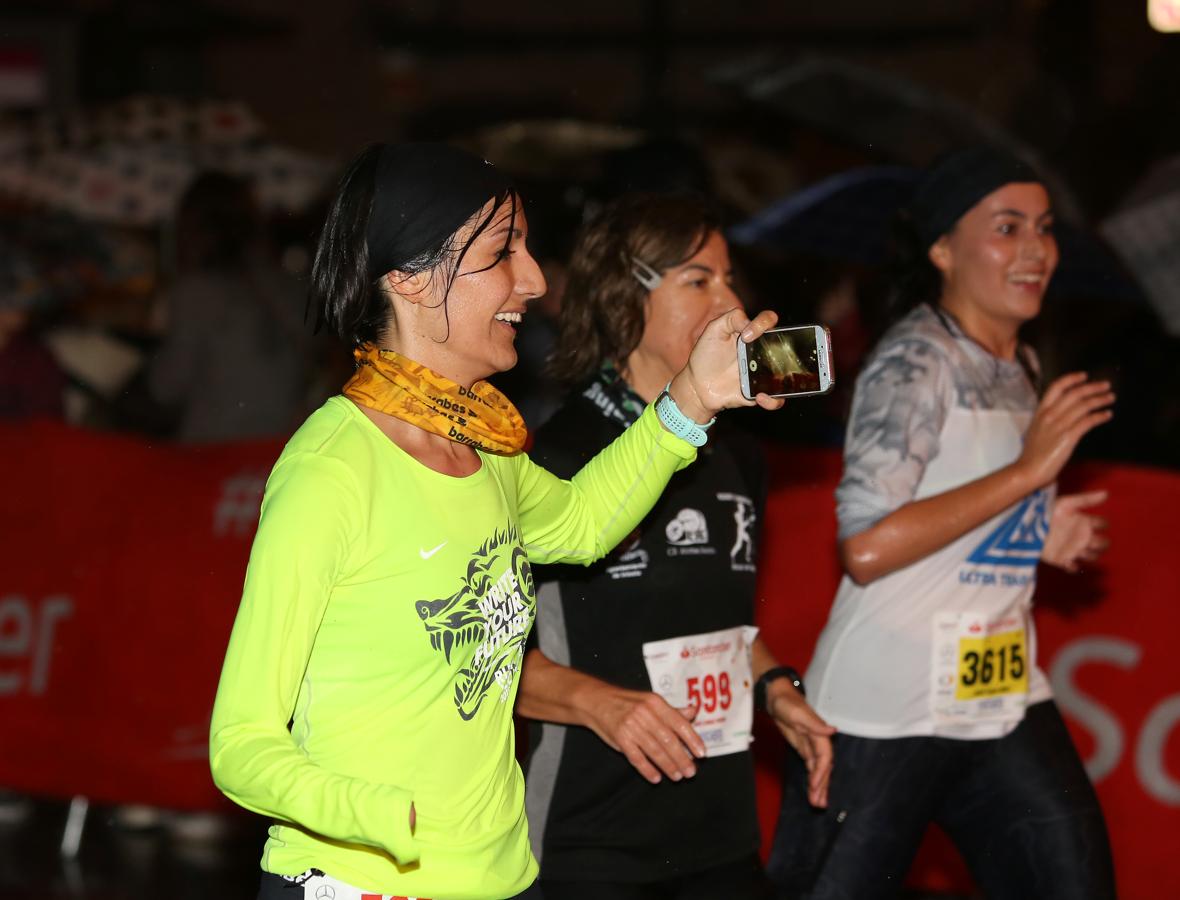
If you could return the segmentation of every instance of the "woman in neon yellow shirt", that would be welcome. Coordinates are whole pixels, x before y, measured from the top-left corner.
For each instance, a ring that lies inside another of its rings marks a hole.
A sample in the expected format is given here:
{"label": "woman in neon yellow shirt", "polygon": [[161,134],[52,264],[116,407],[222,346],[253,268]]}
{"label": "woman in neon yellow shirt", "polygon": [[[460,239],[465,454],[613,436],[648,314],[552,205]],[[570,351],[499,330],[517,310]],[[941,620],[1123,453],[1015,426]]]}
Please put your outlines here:
{"label": "woman in neon yellow shirt", "polygon": [[[209,741],[214,780],[235,802],[274,819],[263,855],[262,897],[327,896],[336,897],[503,898],[539,895],[524,813],[523,781],[514,756],[512,714],[524,644],[536,611],[530,561],[592,562],[605,554],[646,514],[674,472],[691,462],[716,411],[746,402],[738,389],[734,340],[752,340],[775,321],[769,312],[750,320],[736,309],[708,325],[685,368],[631,428],[569,481],[560,480],[528,461],[523,422],[509,401],[482,379],[515,365],[514,335],[528,302],[544,293],[544,279],[526,247],[527,224],[518,196],[503,175],[486,162],[442,145],[379,145],[366,150],[345,173],[321,236],[312,275],[312,299],[324,324],[356,349],[357,374],[294,434],[272,471],[217,695]],[[757,402],[770,410],[782,404],[762,395]]]}

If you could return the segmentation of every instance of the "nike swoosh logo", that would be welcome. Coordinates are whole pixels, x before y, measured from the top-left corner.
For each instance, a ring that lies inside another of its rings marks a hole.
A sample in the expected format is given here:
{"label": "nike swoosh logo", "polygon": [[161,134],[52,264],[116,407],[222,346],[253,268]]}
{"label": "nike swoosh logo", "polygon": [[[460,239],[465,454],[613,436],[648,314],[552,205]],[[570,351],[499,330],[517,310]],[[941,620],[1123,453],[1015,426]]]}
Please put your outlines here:
{"label": "nike swoosh logo", "polygon": [[428,551],[420,548],[419,551],[420,557],[424,560],[429,559],[438,552],[449,542],[444,541],[434,548]]}

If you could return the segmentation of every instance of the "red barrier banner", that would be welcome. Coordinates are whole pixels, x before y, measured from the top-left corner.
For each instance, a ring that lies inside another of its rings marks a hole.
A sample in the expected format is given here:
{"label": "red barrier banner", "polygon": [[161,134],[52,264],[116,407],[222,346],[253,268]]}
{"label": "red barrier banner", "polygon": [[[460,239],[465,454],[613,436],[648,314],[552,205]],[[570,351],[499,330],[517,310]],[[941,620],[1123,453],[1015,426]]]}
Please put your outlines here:
{"label": "red barrier banner", "polygon": [[[220,665],[238,600],[264,480],[281,447],[271,442],[210,447],[181,447],[45,424],[0,427],[0,462],[6,474],[0,530],[0,786],[57,797],[81,794],[104,803],[143,803],[181,809],[230,808],[209,780],[206,732]],[[1180,590],[1167,548],[1180,515],[1180,473],[1088,464],[1072,470],[1063,489],[1107,487],[1112,547],[1100,566],[1074,578],[1043,571],[1037,597],[1040,656],[1083,757],[1095,778],[1110,827],[1123,900],[1180,895],[1180,872],[1171,859],[1180,827],[1180,669],[1175,662],[1180,623]],[[839,576],[834,550],[833,492],[841,466],[838,452],[791,449],[772,452],[774,483],[767,513],[758,625],[781,659],[803,669],[824,622]],[[970,882],[958,857],[936,833],[923,849],[910,880],[927,888],[962,888]],[[760,815],[768,841],[777,815],[782,740],[764,728],[757,743]]]}
{"label": "red barrier banner", "polygon": [[209,780],[206,731],[221,662],[237,605],[265,478],[280,449],[273,442],[205,448],[165,446],[47,423],[0,430],[0,465],[7,474],[0,530],[0,718],[4,723],[0,752],[0,785],[54,795],[84,794],[100,802],[139,802],[183,809],[229,806]]}

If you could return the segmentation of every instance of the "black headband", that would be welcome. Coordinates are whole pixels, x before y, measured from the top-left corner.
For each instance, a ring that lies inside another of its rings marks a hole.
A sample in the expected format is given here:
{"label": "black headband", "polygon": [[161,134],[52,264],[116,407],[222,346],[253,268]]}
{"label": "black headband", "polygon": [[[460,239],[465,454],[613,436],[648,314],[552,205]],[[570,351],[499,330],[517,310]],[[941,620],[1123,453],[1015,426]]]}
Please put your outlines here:
{"label": "black headband", "polygon": [[373,197],[366,233],[370,277],[373,281],[388,272],[399,269],[423,253],[437,251],[443,243],[491,199],[504,197],[513,190],[511,181],[491,164],[467,152],[445,144],[411,143],[383,145],[377,165]]}
{"label": "black headband", "polygon": [[930,167],[915,190],[909,209],[924,249],[928,249],[943,235],[949,232],[961,217],[987,195],[1009,183],[1043,182],[1035,170],[1017,157],[989,146],[974,146],[945,155]]}

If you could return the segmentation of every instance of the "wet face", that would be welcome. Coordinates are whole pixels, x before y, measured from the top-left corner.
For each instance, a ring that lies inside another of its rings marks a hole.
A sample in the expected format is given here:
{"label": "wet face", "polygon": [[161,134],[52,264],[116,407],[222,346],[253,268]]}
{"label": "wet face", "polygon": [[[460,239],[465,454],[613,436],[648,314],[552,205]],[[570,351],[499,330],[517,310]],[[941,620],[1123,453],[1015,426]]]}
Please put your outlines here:
{"label": "wet face", "polygon": [[1053,216],[1047,191],[1040,183],[1010,183],[986,196],[961,218],[950,233],[942,237],[930,248],[930,259],[943,276],[943,301],[952,311],[1014,329],[1039,313],[1046,288],[1058,262],[1058,249],[1053,233]]}
{"label": "wet face", "polygon": [[733,275],[726,241],[719,232],[712,232],[699,251],[683,263],[663,272],[660,284],[650,292],[646,301],[644,330],[639,344],[626,363],[628,379],[642,395],[647,384],[637,384],[636,379],[649,383],[657,392],[687,364],[692,348],[709,322],[742,304],[733,289]]}
{"label": "wet face", "polygon": [[[515,366],[517,358],[514,341],[528,302],[544,294],[547,287],[540,268],[527,249],[527,221],[518,198],[515,205],[507,202],[497,209],[490,224],[471,242],[446,293],[446,279],[436,272],[417,301],[417,329],[422,338],[408,354],[464,386]],[[476,224],[485,220],[493,208],[490,201],[459,234],[460,246],[467,241]]]}

